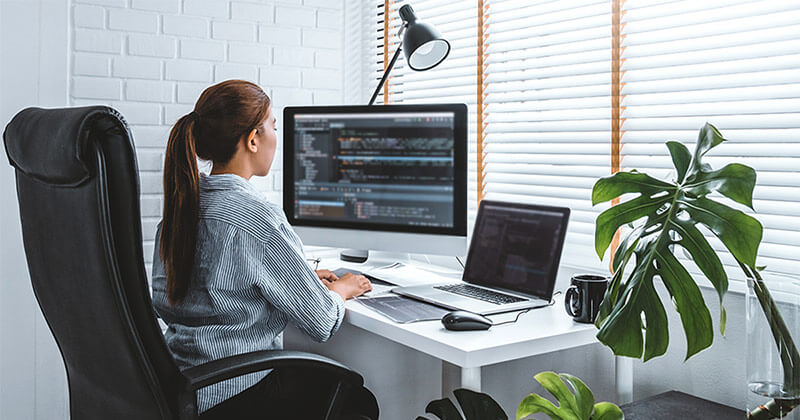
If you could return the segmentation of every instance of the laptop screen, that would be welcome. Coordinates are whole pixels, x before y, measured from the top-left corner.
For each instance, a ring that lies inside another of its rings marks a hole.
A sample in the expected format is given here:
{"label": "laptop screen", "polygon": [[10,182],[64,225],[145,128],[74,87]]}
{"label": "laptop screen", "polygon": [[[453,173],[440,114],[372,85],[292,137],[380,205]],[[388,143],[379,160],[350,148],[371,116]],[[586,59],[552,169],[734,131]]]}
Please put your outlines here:
{"label": "laptop screen", "polygon": [[560,259],[569,216],[568,208],[497,202],[482,200],[472,237],[463,281],[484,286],[497,287],[537,296],[547,300],[551,298]]}

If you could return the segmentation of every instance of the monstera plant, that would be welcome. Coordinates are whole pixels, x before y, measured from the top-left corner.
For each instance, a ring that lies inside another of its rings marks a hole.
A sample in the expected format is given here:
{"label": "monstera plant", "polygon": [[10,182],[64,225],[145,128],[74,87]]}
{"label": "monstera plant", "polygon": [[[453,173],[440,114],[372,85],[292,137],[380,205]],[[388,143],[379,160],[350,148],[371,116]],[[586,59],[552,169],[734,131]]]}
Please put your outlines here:
{"label": "monstera plant", "polygon": [[[559,405],[557,406],[548,400],[536,394],[530,394],[519,404],[516,415],[517,420],[524,419],[533,414],[538,413],[546,414],[553,420],[623,420],[624,416],[620,408],[609,402],[594,403],[594,396],[590,389],[577,377],[565,373],[559,374],[552,372],[541,372],[534,377],[543,387],[555,397]],[[464,415],[463,417],[453,402],[448,398],[431,401],[426,407],[426,413],[434,415],[440,420],[508,420],[507,416],[493,398],[486,394],[464,389],[456,389],[454,394]],[[574,389],[574,394],[570,390],[566,384]],[[423,416],[415,420],[426,420]]]}
{"label": "monstera plant", "polygon": [[[507,416],[502,409],[492,397],[486,394],[461,388],[453,391],[454,394],[464,415],[463,417],[451,400],[447,398],[431,401],[426,407],[426,413],[434,415],[441,420],[508,420]],[[417,417],[416,420],[427,420],[423,417]]]}
{"label": "monstera plant", "polygon": [[[541,385],[557,399],[559,406],[536,394],[531,394],[523,399],[517,410],[517,420],[524,419],[535,413],[543,413],[547,415],[553,420],[623,420],[624,416],[620,408],[609,402],[594,403],[594,396],[590,389],[577,377],[564,373],[558,374],[551,372],[541,372],[534,377]],[[570,385],[574,391],[574,395],[566,385]]]}
{"label": "monstera plant", "polygon": [[[725,332],[726,314],[722,300],[728,288],[728,278],[718,255],[698,227],[703,226],[721,241],[750,280],[767,319],[782,362],[785,388],[791,392],[799,387],[800,354],[756,266],[756,256],[762,236],[762,226],[756,219],[712,197],[717,194],[752,209],[752,197],[756,179],[756,172],[748,166],[733,163],[716,170],[703,161],[705,154],[726,140],[714,126],[707,124],[701,130],[693,154],[681,143],[671,141],[666,144],[675,168],[675,179],[665,182],[638,171],[619,172],[596,182],[592,196],[593,204],[611,201],[624,196],[626,200],[604,211],[597,217],[595,244],[597,253],[602,259],[620,227],[627,231],[613,255],[612,264],[613,273],[596,321],[598,339],[619,355],[647,360],[665,354],[669,341],[666,310],[654,286],[656,275],[661,279],[681,319],[687,342],[686,360],[711,345],[714,335],[711,316],[695,279],[676,254],[685,252],[716,290],[720,303],[719,326],[721,333]],[[774,417],[769,412],[785,412],[798,404],[796,400],[773,400],[765,407],[749,414],[751,418],[766,419]],[[780,410],[770,410],[769,404],[782,405]]]}

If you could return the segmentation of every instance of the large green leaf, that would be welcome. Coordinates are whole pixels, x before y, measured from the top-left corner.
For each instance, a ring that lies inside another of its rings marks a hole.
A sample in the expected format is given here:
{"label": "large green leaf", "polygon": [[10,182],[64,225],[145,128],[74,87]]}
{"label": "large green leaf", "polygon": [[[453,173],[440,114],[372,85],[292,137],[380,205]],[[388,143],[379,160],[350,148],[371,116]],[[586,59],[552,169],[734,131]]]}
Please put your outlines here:
{"label": "large green leaf", "polygon": [[462,409],[466,420],[507,420],[507,416],[499,405],[490,396],[486,394],[465,389],[455,389],[454,394]]}
{"label": "large green leaf", "polygon": [[545,389],[556,398],[559,403],[561,408],[573,413],[577,418],[579,410],[578,410],[575,396],[570,391],[559,375],[553,372],[541,372],[534,377],[542,386]]}
{"label": "large green leaf", "polygon": [[713,125],[706,123],[699,133],[692,162],[692,173],[700,172],[704,166],[702,162],[702,157],[710,150],[725,141],[726,141],[718,130]]}
{"label": "large green leaf", "polygon": [[720,330],[724,333],[725,309],[721,302],[728,288],[728,280],[719,258],[698,227],[702,225],[718,238],[736,259],[753,268],[762,235],[762,226],[753,217],[711,198],[715,193],[751,208],[756,172],[743,164],[730,164],[716,171],[701,160],[709,151],[725,141],[719,131],[708,123],[700,131],[694,153],[690,154],[686,147],[676,142],[666,143],[677,174],[674,182],[661,181],[639,172],[621,172],[597,181],[593,191],[593,204],[614,200],[625,194],[637,195],[601,213],[596,222],[595,245],[598,256],[604,256],[618,228],[633,223],[634,227],[622,241],[614,256],[614,273],[600,308],[597,320],[598,338],[618,355],[648,359],[664,354],[669,342],[666,312],[653,283],[656,276],[662,279],[679,314],[687,340],[687,359],[713,343],[713,327],[708,309],[695,280],[673,252],[684,249],[716,289],[720,302]]}
{"label": "large green leaf", "polygon": [[[558,374],[551,372],[541,372],[534,377],[543,387],[555,397],[559,405],[557,406],[550,401],[536,394],[531,394],[524,398],[518,407],[516,415],[517,420],[523,419],[533,414],[542,413],[548,416],[553,420],[623,420],[622,412],[616,405],[606,402],[594,404],[594,397],[591,391],[579,378],[566,373]],[[572,387],[574,393],[568,388],[567,384]],[[621,417],[616,416],[617,411]]]}
{"label": "large green leaf", "polygon": [[705,197],[700,197],[696,199],[683,199],[682,204],[693,220],[706,226],[717,236],[736,259],[752,267],[756,265],[755,261],[759,244],[762,238],[762,225],[754,218],[744,213]]}
{"label": "large green leaf", "polygon": [[[656,270],[651,260],[648,269],[634,270],[629,286],[597,333],[598,339],[610,347],[616,355],[639,358],[643,356],[645,361],[663,354],[666,350],[668,341],[662,338],[668,335],[668,323],[666,313],[653,285],[653,280]],[[637,259],[650,258],[637,255]],[[644,329],[645,337],[641,336]]]}
{"label": "large green leaf", "polygon": [[425,412],[427,413],[436,415],[440,420],[463,420],[463,418],[453,403],[449,398],[445,398],[432,401],[426,406]]}
{"label": "large green leaf", "polygon": [[562,373],[560,377],[569,383],[575,391],[575,398],[577,413],[580,418],[587,418],[591,416],[593,410],[594,396],[590,389],[578,378],[570,374]]}
{"label": "large green leaf", "polygon": [[659,210],[668,202],[670,197],[666,196],[654,199],[647,196],[641,196],[610,208],[598,215],[595,239],[595,245],[598,255],[602,257],[605,252],[612,241],[615,233],[619,227],[647,216],[653,214]]}
{"label": "large green leaf", "polygon": [[[660,276],[673,299],[680,315],[687,341],[687,350],[686,359],[711,345],[713,340],[713,328],[710,314],[704,302],[701,292],[689,273],[670,252],[657,252],[656,259],[658,263]],[[689,334],[690,330],[697,334]]]}
{"label": "large green leaf", "polygon": [[686,147],[681,143],[673,141],[668,141],[667,144],[673,163],[677,171],[677,177],[676,182],[680,183],[684,181],[686,174],[691,163],[692,156]]}
{"label": "large green leaf", "polygon": [[685,188],[687,194],[694,196],[701,196],[709,193],[713,191],[717,191],[721,194],[739,203],[752,208],[752,196],[756,178],[755,171],[751,168],[747,166],[735,163],[727,165],[718,171],[704,172],[698,173]]}
{"label": "large green leaf", "polygon": [[[508,420],[507,416],[500,406],[487,394],[464,389],[456,389],[453,392],[464,414],[463,418],[454,403],[448,398],[444,398],[432,401],[426,406],[426,413],[432,414],[436,416],[441,420]],[[423,417],[417,417],[417,420],[424,419]]]}
{"label": "large green leaf", "polygon": [[666,189],[674,188],[673,185],[659,180],[642,173],[633,171],[629,172],[619,172],[611,176],[599,179],[593,188],[592,196],[593,204],[596,204],[610,200],[626,193],[657,193]]}
{"label": "large green leaf", "polygon": [[582,419],[578,419],[573,413],[567,412],[567,410],[557,407],[550,401],[536,394],[530,394],[524,398],[518,407],[516,417],[517,420],[523,419],[535,413],[542,413],[555,420],[584,420]]}
{"label": "large green leaf", "polygon": [[611,403],[606,402],[602,402],[595,405],[594,409],[594,413],[590,420],[624,420],[624,415],[621,409],[617,406]]}

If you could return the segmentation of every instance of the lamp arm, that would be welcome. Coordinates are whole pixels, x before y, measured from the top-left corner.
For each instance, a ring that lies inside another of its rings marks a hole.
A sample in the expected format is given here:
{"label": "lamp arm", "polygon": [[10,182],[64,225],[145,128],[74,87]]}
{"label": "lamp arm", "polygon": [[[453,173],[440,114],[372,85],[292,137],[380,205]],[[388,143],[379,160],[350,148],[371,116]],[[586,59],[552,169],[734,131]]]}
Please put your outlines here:
{"label": "lamp arm", "polygon": [[375,100],[377,97],[395,63],[401,51],[401,46],[398,47],[395,53],[385,71],[368,104],[369,105],[373,105]]}

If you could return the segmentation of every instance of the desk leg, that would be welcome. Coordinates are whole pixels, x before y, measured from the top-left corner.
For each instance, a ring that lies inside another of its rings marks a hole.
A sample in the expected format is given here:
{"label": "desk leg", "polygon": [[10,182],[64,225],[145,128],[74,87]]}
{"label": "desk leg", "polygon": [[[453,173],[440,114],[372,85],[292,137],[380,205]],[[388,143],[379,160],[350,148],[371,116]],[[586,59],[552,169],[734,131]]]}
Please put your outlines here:
{"label": "desk leg", "polygon": [[616,379],[615,384],[618,404],[624,404],[632,402],[633,390],[633,359],[627,357],[615,356],[615,371]]}
{"label": "desk leg", "polygon": [[482,385],[481,376],[481,367],[464,368],[442,361],[442,398],[452,396],[452,391],[459,388],[464,388],[479,392],[481,392]]}

